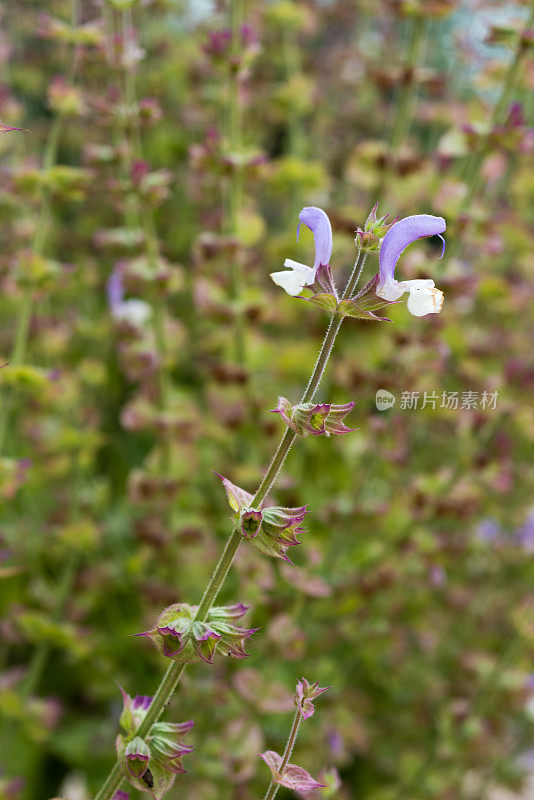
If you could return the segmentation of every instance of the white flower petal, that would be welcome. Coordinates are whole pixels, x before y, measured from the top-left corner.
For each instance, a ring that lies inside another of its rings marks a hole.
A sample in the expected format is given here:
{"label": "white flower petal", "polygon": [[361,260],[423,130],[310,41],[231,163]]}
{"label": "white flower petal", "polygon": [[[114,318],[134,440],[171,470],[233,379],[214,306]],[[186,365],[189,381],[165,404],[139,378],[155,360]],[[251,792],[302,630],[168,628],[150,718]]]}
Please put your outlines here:
{"label": "white flower petal", "polygon": [[433,287],[408,287],[409,295],[407,303],[408,311],[415,316],[423,316],[433,313],[439,313],[443,305],[443,292]]}
{"label": "white flower petal", "polygon": [[398,281],[394,280],[383,284],[376,289],[376,295],[390,302],[398,300],[406,290]]}
{"label": "white flower petal", "polygon": [[150,305],[141,299],[133,298],[120,302],[113,310],[113,316],[116,320],[129,322],[133,325],[141,327],[147,322],[151,315],[151,309]]}
{"label": "white flower petal", "polygon": [[287,258],[284,262],[284,267],[290,268],[309,279],[313,282],[315,275],[315,270],[312,268],[300,262],[297,262],[291,259]]}
{"label": "white flower petal", "polygon": [[285,290],[290,296],[298,296],[304,287],[305,283],[305,278],[297,272],[292,270],[285,270],[282,271],[271,273],[270,276],[274,282],[276,284]]}
{"label": "white flower petal", "polygon": [[285,290],[290,296],[296,296],[300,294],[304,286],[313,284],[315,277],[315,269],[290,259],[286,259],[283,265],[291,269],[277,272],[271,273],[271,277],[274,282]]}

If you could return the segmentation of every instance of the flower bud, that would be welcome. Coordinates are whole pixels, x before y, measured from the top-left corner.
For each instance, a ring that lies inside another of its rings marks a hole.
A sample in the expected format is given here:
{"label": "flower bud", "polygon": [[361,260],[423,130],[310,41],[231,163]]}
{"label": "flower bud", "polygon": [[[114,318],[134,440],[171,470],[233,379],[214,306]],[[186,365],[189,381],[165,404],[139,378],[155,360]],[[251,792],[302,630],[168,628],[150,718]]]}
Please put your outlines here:
{"label": "flower bud", "polygon": [[376,203],[366,220],[363,230],[359,229],[356,231],[355,242],[364,252],[376,252],[380,247],[381,241],[389,229],[397,220],[386,221],[390,214],[387,214],[382,217],[377,217],[377,211],[378,203]]}
{"label": "flower bud", "polygon": [[342,421],[355,405],[355,400],[345,404],[323,404],[303,403],[292,405],[285,397],[279,397],[277,407],[270,413],[279,413],[286,424],[299,435],[305,436],[312,435],[316,436],[323,434],[328,436],[332,434],[339,435],[350,432],[356,429],[349,429]]}
{"label": "flower bud", "polygon": [[141,777],[147,770],[150,757],[150,750],[143,738],[137,736],[129,742],[125,750],[125,754],[127,769],[133,777]]}
{"label": "flower bud", "polygon": [[312,701],[324,692],[331,687],[320,687],[318,683],[310,684],[305,678],[301,678],[297,684],[294,701],[296,706],[301,712],[303,718],[306,719],[312,716],[315,710]]}
{"label": "flower bud", "polygon": [[144,696],[136,695],[132,698],[125,692],[123,688],[119,686],[120,691],[123,699],[123,710],[119,718],[119,723],[128,736],[133,735],[145,717],[152,700],[150,696]]}
{"label": "flower bud", "polygon": [[135,635],[150,638],[158,650],[167,657],[181,663],[193,663],[201,660],[211,664],[217,652],[238,658],[247,658],[244,649],[244,640],[257,630],[242,628],[234,625],[229,622],[244,615],[249,608],[243,604],[212,608],[205,621],[194,621],[198,607],[181,603],[169,606],[159,615],[154,628]]}
{"label": "flower bud", "polygon": [[[194,750],[182,742],[180,737],[189,731],[193,725],[193,720],[182,723],[170,723],[160,722],[153,724],[145,737],[136,736],[136,731],[151,704],[152,698],[137,696],[132,698],[122,690],[124,708],[119,721],[124,732],[119,734],[116,741],[117,757],[124,776],[128,779],[131,785],[142,791],[150,793],[155,800],[160,800],[173,784],[177,774],[185,773],[182,762],[182,756]],[[116,800],[127,800],[128,794],[118,792]]]}
{"label": "flower bud", "polygon": [[277,507],[271,507],[258,509],[250,507],[254,496],[233,484],[225,477],[218,475],[224,485],[231,508],[235,511],[234,522],[239,528],[243,536],[261,553],[270,557],[279,558],[292,563],[286,553],[287,549],[300,543],[296,534],[303,532],[301,525],[306,513],[306,506],[289,508]]}

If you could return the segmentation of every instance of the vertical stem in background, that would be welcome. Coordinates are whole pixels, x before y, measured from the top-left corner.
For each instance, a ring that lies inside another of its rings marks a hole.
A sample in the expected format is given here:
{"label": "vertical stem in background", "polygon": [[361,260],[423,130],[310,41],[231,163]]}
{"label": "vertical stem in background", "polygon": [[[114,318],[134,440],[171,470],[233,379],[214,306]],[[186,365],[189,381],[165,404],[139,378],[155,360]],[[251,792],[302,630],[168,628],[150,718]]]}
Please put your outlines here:
{"label": "vertical stem in background", "polygon": [[[25,359],[31,320],[35,296],[35,290],[30,284],[24,290],[21,306],[16,325],[15,336],[13,347],[9,363],[15,365],[22,363]],[[47,226],[50,209],[51,196],[49,187],[44,186],[41,191],[39,212],[31,249],[34,256],[42,256],[44,252]],[[56,164],[60,137],[63,128],[64,114],[58,113],[50,127],[43,154],[42,171],[47,172]],[[3,455],[6,434],[13,401],[13,390],[7,388],[2,393],[0,411],[0,455]],[[76,63],[76,48],[74,48],[66,71],[66,78],[67,82],[73,79]],[[71,7],[71,17],[73,26],[77,25],[78,13],[78,0],[73,0]]]}
{"label": "vertical stem in background", "polygon": [[[285,75],[286,81],[290,81],[293,76],[299,73],[300,69],[297,37],[292,27],[283,28],[282,34],[283,38],[283,48]],[[301,128],[299,115],[293,104],[291,104],[288,121],[288,152],[294,156],[299,156],[301,152]]]}
{"label": "vertical stem in background", "polygon": [[426,40],[427,20],[422,16],[418,16],[413,20],[409,45],[404,67],[403,85],[396,106],[390,141],[390,150],[393,154],[404,143],[409,131],[412,118],[413,104],[417,87],[416,80],[416,70],[422,56]]}
{"label": "vertical stem in background", "polygon": [[[240,92],[241,88],[241,69],[239,58],[242,48],[243,0],[230,0],[230,24],[232,36],[231,57],[229,66],[228,125],[227,135],[230,154],[234,156],[240,152],[242,147],[242,113]],[[245,367],[247,358],[245,334],[245,319],[242,306],[242,274],[241,251],[238,247],[230,266],[230,294],[233,307],[234,329],[234,357],[240,366]],[[243,180],[239,158],[233,164],[227,187],[226,231],[229,236],[236,237],[238,230],[239,214],[242,203]]]}
{"label": "vertical stem in background", "polygon": [[[293,76],[298,74],[300,70],[300,63],[298,47],[298,34],[291,25],[282,29],[285,78],[288,83]],[[300,116],[293,103],[291,103],[288,114],[288,129],[287,152],[290,157],[299,158],[302,154],[302,133]],[[293,189],[291,192],[291,214],[296,217],[301,207],[299,193]]]}
{"label": "vertical stem in background", "polygon": [[404,70],[403,83],[395,99],[394,115],[389,142],[389,153],[379,181],[376,192],[377,199],[383,197],[388,175],[397,152],[404,143],[409,133],[413,115],[413,108],[417,89],[416,78],[416,71],[422,57],[426,41],[427,21],[423,16],[418,16],[411,23],[410,36],[404,61]]}
{"label": "vertical stem in background", "polygon": [[[502,121],[511,101],[516,84],[527,54],[528,49],[521,40],[509,65],[499,98],[494,107],[489,125],[489,131]],[[465,167],[463,179],[468,187],[458,211],[459,218],[468,212],[473,200],[480,190],[482,182],[482,168],[488,152],[489,134],[484,139],[479,150],[470,156]],[[452,239],[449,249],[448,257],[452,258],[457,255],[461,246],[461,238],[457,236]],[[525,26],[525,31],[534,26],[534,8],[531,8],[530,14]]]}
{"label": "vertical stem in background", "polygon": [[[302,717],[301,709],[297,709],[282,759],[278,772],[282,776],[289,762],[296,740]],[[280,784],[275,782],[274,777],[263,800],[274,800]]]}
{"label": "vertical stem in background", "polygon": [[[168,408],[170,390],[167,359],[168,352],[165,328],[166,305],[165,300],[158,298],[152,303],[154,337],[160,360],[159,373],[159,408],[162,413]],[[137,112],[138,105],[135,72],[134,68],[124,68],[124,91],[126,103],[131,115],[133,131],[132,136],[132,149],[135,159],[142,160],[143,152]],[[138,197],[139,216],[145,239],[147,260],[152,271],[156,273],[160,253],[159,242],[153,209],[147,205]],[[127,6],[121,11],[121,29],[124,42],[128,42],[134,38],[134,30],[131,7]],[[162,459],[161,468],[164,473],[169,472],[171,465],[171,443],[169,437],[164,436],[162,440]],[[132,159],[128,158],[128,168],[131,169]]]}

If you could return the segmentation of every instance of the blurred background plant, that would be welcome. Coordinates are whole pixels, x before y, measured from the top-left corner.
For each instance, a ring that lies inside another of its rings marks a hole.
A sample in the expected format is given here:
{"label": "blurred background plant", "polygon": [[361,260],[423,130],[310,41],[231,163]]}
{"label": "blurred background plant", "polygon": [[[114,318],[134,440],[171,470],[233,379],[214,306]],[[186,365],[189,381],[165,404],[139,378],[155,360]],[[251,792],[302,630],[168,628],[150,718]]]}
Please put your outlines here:
{"label": "blurred background plant", "polygon": [[[225,661],[188,671],[168,716],[196,721],[189,739],[197,748],[168,797],[256,799],[266,787],[261,749],[283,751],[292,686],[302,673],[332,687],[312,728],[303,727],[294,760],[328,786],[313,796],[383,800],[472,800],[519,795],[532,766],[534,525],[532,501],[533,472],[532,157],[533,20],[530,4],[484,0],[380,0],[184,2],[173,0],[0,3],[0,117],[5,124],[32,130],[0,136],[0,364],[0,453],[1,750],[0,798],[91,797],[110,768],[121,703],[117,682],[131,693],[152,693],[164,668],[163,658],[130,635],[151,625],[165,604],[198,601],[229,525],[226,501],[212,468],[248,489],[256,487],[281,425],[267,411],[281,394],[296,400],[324,332],[327,315],[282,293],[267,277],[289,257],[310,263],[311,235],[295,241],[296,214],[302,205],[322,205],[334,221],[334,271],[346,276],[354,259],[353,237],[375,201],[394,216],[425,212],[446,216],[448,252],[439,262],[439,243],[416,247],[402,258],[403,277],[433,276],[446,297],[442,314],[415,320],[400,303],[390,325],[346,324],[321,395],[331,401],[359,400],[351,419],[358,432],[332,440],[307,439],[291,454],[275,493],[278,503],[295,507],[311,500],[310,531],[292,567],[262,560],[243,546],[220,602],[243,599],[254,605],[249,624],[259,627],[246,666]],[[374,401],[379,388],[395,394],[396,405],[382,412]]]}

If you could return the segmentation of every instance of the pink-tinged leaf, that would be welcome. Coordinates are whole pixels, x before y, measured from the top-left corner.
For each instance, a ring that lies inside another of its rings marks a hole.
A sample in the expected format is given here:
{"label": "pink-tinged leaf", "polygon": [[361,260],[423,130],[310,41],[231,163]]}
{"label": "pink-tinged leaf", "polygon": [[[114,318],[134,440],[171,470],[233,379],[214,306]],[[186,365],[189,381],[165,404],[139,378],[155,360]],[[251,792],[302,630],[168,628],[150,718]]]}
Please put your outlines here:
{"label": "pink-tinged leaf", "polygon": [[222,482],[228,498],[229,503],[233,511],[238,512],[245,508],[249,508],[253,499],[253,495],[232,483],[226,478],[218,473],[215,472]]}
{"label": "pink-tinged leaf", "polygon": [[282,758],[279,754],[274,751],[266,751],[259,755],[264,761],[270,769],[274,779],[277,780],[280,776],[278,770],[282,762]]}
{"label": "pink-tinged leaf", "polygon": [[303,793],[310,792],[318,788],[324,788],[325,785],[317,781],[304,769],[296,765],[288,764],[285,769],[282,779],[278,782],[287,788]]}
{"label": "pink-tinged leaf", "polygon": [[293,764],[287,764],[281,776],[280,769],[282,762],[282,757],[274,751],[267,751],[260,755],[271,771],[274,781],[280,785],[298,792],[305,793],[313,791],[315,789],[324,787],[324,785],[315,780],[305,769]]}

